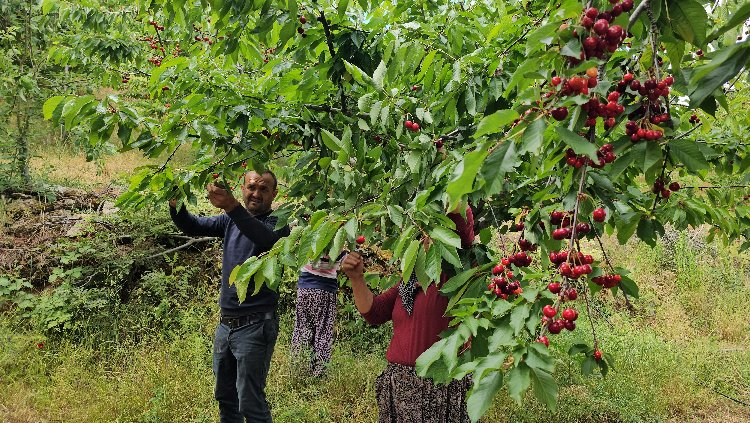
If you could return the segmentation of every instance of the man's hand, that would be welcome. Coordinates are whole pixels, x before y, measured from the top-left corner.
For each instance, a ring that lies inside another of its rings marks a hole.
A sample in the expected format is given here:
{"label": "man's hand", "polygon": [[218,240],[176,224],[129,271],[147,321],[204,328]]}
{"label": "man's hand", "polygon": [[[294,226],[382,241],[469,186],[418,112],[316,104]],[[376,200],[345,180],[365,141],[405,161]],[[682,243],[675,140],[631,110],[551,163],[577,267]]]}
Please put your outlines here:
{"label": "man's hand", "polygon": [[217,185],[212,183],[207,184],[208,198],[211,203],[214,207],[220,208],[228,212],[240,205],[240,204],[230,192],[223,187]]}
{"label": "man's hand", "polygon": [[341,270],[353,281],[358,282],[364,280],[364,262],[362,257],[359,253],[353,252],[347,255],[344,259],[341,265]]}

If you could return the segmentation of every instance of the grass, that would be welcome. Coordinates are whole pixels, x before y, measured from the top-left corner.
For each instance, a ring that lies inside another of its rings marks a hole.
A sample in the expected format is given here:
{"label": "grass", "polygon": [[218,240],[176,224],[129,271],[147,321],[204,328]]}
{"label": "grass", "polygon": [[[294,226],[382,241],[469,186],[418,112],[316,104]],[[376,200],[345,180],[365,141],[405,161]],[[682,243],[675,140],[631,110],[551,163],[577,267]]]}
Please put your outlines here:
{"label": "grass", "polygon": [[[543,420],[566,422],[750,422],[750,409],[726,397],[750,403],[750,322],[745,311],[750,301],[750,256],[732,245],[704,244],[692,234],[668,233],[654,249],[636,242],[619,247],[613,239],[605,239],[605,246],[614,264],[629,268],[642,291],[639,299],[631,299],[636,311],[631,315],[620,296],[613,298],[606,292],[593,299],[594,327],[602,349],[613,356],[615,367],[606,378],[581,376],[579,358],[566,356],[567,348],[579,339],[591,343],[591,323],[582,309],[577,331],[552,338],[552,347],[558,357],[556,378],[560,386],[557,412],[548,411],[529,394],[521,406],[512,401],[504,390],[497,396],[484,421],[489,422],[535,422]],[[182,320],[177,331],[150,331],[137,342],[118,337],[115,325],[110,326],[111,333],[92,333],[79,339],[49,338],[20,323],[11,313],[0,314],[0,422],[218,422],[218,414],[212,393],[211,348],[216,311],[214,293],[209,286],[194,304],[176,305]],[[297,361],[288,354],[292,327],[292,310],[285,309],[266,391],[277,422],[375,422],[377,414],[372,383],[385,365],[388,328],[367,328],[352,310],[349,298],[341,305],[332,365],[323,379],[306,378]],[[131,153],[104,162],[101,168],[76,161],[66,150],[37,148],[33,166],[37,175],[44,175],[51,182],[85,187],[106,186],[112,180],[123,180],[134,166],[147,162]],[[35,345],[44,340],[42,350]]]}

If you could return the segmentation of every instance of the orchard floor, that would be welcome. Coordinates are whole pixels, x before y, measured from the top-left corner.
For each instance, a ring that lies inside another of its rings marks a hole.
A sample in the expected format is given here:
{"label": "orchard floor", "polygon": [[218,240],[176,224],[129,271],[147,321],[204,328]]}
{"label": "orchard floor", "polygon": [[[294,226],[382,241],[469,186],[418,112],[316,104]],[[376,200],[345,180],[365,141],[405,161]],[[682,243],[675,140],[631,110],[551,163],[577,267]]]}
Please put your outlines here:
{"label": "orchard floor", "polygon": [[[566,354],[568,347],[579,340],[590,343],[592,335],[589,317],[582,311],[577,330],[554,337],[550,346],[557,355],[556,378],[560,388],[557,411],[550,412],[528,395],[520,406],[501,390],[483,421],[500,422],[750,422],[750,320],[746,311],[750,300],[750,253],[737,251],[737,245],[703,244],[698,233],[669,233],[654,248],[635,243],[622,246],[607,238],[604,245],[615,264],[629,268],[640,289],[640,298],[630,298],[635,310],[630,313],[620,296],[596,295],[592,302],[594,327],[602,349],[614,356],[614,368],[607,377],[581,375],[579,360]],[[15,423],[46,422],[218,422],[218,416],[212,396],[211,342],[216,315],[214,291],[209,291],[181,311],[187,330],[152,333],[136,342],[118,342],[118,334],[76,337],[48,336],[15,314],[13,308],[0,306],[0,422]],[[377,422],[373,382],[383,367],[389,328],[366,328],[351,310],[351,298],[342,294],[333,362],[326,377],[316,381],[302,375],[304,364],[293,360],[288,355],[293,313],[288,306],[283,312],[280,336],[273,359],[267,392],[276,422]],[[60,152],[41,152],[35,171],[51,182],[65,184],[75,180],[78,187],[100,188],[113,178],[121,179],[128,170],[116,158],[91,169]],[[134,167],[141,160],[133,157],[128,163]],[[46,247],[42,245],[27,245],[29,249]]]}

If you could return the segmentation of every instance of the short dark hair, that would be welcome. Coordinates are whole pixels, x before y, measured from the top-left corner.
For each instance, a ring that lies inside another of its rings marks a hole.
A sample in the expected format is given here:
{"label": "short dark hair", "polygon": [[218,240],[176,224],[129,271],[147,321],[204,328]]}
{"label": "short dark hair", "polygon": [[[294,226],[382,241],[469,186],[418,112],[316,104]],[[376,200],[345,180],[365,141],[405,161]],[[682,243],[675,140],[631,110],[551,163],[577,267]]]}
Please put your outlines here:
{"label": "short dark hair", "polygon": [[265,169],[267,170],[260,171],[250,170],[245,173],[245,175],[249,174],[250,173],[257,173],[261,176],[266,174],[270,175],[273,181],[273,189],[275,190],[277,189],[278,181],[276,176],[271,170]]}

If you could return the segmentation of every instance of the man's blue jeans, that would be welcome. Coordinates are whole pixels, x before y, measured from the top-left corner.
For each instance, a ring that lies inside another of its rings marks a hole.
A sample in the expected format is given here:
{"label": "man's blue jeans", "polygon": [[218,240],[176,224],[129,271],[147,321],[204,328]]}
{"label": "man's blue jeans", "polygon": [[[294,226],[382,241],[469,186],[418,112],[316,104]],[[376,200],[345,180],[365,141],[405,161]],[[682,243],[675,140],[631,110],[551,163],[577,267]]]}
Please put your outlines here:
{"label": "man's blue jeans", "polygon": [[219,403],[220,417],[221,423],[243,423],[245,419],[249,423],[259,423],[272,422],[270,408],[265,396],[266,381],[279,328],[278,317],[271,319],[263,320],[233,329],[221,323],[216,327],[213,356],[213,370],[216,380],[215,397]]}

